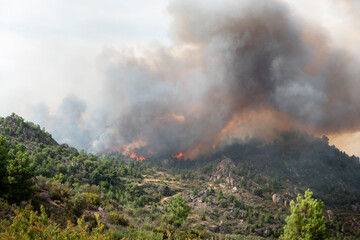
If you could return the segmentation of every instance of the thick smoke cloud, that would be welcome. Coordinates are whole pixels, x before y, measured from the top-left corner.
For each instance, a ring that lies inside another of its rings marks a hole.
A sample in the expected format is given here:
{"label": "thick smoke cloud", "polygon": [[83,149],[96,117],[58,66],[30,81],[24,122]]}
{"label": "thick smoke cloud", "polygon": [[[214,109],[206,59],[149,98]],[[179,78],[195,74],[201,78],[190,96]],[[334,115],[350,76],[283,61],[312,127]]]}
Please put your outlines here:
{"label": "thick smoke cloud", "polygon": [[[258,129],[297,127],[316,133],[332,133],[360,129],[360,96],[357,92],[360,86],[359,60],[344,50],[332,48],[323,29],[296,18],[284,3],[274,0],[243,0],[207,1],[176,0],[171,2],[168,9],[173,18],[171,33],[174,41],[171,47],[153,44],[144,49],[132,51],[128,49],[121,51],[107,50],[99,58],[106,70],[104,105],[96,113],[98,120],[87,125],[97,130],[93,134],[83,130],[80,138],[72,138],[71,133],[77,132],[71,123],[78,123],[86,107],[78,103],[72,105],[65,101],[61,110],[68,119],[58,119],[67,126],[69,139],[86,142],[85,146],[91,151],[105,151],[116,150],[128,152],[135,148],[144,147],[150,151],[172,154],[184,151],[189,156],[208,150],[228,135],[240,129],[246,129],[246,134],[255,134]],[[58,125],[62,129],[66,126]]]}

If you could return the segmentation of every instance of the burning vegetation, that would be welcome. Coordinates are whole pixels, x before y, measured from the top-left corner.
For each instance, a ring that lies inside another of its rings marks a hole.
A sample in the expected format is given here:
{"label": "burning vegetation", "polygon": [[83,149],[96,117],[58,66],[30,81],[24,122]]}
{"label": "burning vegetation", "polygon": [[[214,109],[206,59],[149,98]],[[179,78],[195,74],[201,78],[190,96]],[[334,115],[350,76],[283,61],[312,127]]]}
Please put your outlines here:
{"label": "burning vegetation", "polygon": [[130,158],[142,161],[146,159],[145,157],[136,155],[135,151],[134,153],[133,151],[129,156]]}
{"label": "burning vegetation", "polygon": [[181,153],[173,155],[173,158],[180,159],[183,157],[183,153],[179,152]]}

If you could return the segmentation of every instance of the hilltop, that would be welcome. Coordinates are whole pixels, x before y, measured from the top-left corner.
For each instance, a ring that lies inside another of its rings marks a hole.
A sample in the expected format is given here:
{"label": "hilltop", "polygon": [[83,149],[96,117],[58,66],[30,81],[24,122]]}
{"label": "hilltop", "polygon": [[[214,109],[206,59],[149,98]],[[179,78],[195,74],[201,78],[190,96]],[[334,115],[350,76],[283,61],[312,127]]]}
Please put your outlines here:
{"label": "hilltop", "polygon": [[27,149],[31,151],[35,150],[37,146],[41,143],[45,145],[54,146],[60,145],[52,138],[51,134],[45,131],[45,129],[41,129],[40,125],[35,124],[31,122],[26,122],[23,118],[19,116],[12,112],[12,115],[4,118],[0,116],[0,133],[7,138],[10,143],[21,143],[26,146]]}

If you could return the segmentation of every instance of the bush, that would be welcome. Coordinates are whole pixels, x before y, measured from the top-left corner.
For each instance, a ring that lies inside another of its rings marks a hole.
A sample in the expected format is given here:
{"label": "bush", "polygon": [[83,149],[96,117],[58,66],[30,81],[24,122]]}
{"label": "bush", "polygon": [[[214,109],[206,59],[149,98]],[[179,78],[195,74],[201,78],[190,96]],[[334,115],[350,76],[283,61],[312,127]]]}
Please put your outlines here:
{"label": "bush", "polygon": [[256,195],[260,197],[264,196],[263,195],[263,189],[259,187],[257,187],[252,190],[252,194]]}
{"label": "bush", "polygon": [[106,216],[106,219],[109,223],[118,225],[123,226],[129,226],[129,220],[128,220],[119,212],[113,212]]}
{"label": "bush", "polygon": [[68,197],[72,194],[72,190],[70,189],[66,186],[62,184],[58,183],[49,183],[49,187],[48,185],[49,190],[49,194],[52,200],[63,200],[63,199]]}
{"label": "bush", "polygon": [[87,197],[85,193],[76,193],[75,196],[74,195],[69,203],[71,209],[76,216],[79,217],[82,215],[84,210],[88,207],[89,203],[88,197]]}
{"label": "bush", "polygon": [[41,216],[36,212],[32,211],[30,206],[28,206],[24,209],[17,208],[14,212],[16,215],[9,220],[4,220],[0,221],[0,239],[49,239],[86,239],[90,240],[94,239],[113,239],[113,235],[112,232],[104,233],[104,225],[100,223],[99,215],[95,215],[97,224],[95,228],[90,231],[84,221],[84,219],[78,219],[78,225],[76,228],[69,220],[66,228],[62,229],[48,218],[46,214],[43,206],[41,206]]}
{"label": "bush", "polygon": [[273,217],[268,214],[265,214],[265,215],[264,219],[266,223],[272,223],[273,221]]}
{"label": "bush", "polygon": [[203,221],[207,220],[206,219],[205,211],[200,214],[200,219]]}
{"label": "bush", "polygon": [[94,193],[87,192],[85,193],[84,193],[88,199],[88,202],[95,206],[100,206],[100,199],[99,195]]}
{"label": "bush", "polygon": [[2,219],[11,212],[11,207],[7,202],[0,198],[0,219]]}
{"label": "bush", "polygon": [[79,186],[80,187],[76,190],[80,192],[85,192],[97,194],[100,194],[100,190],[99,186],[93,185],[86,184]]}
{"label": "bush", "polygon": [[228,207],[228,203],[225,199],[221,199],[219,202],[219,207],[223,208],[227,208]]}

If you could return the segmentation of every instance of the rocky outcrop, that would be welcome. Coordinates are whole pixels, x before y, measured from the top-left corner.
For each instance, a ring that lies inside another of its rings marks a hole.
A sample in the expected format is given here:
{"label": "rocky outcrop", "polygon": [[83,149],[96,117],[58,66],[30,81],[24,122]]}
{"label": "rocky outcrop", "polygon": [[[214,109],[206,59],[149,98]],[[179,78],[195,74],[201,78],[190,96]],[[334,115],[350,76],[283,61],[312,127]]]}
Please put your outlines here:
{"label": "rocky outcrop", "polygon": [[210,181],[217,182],[217,181],[222,179],[225,184],[231,187],[235,187],[237,184],[238,180],[236,176],[234,175],[233,170],[236,167],[232,160],[229,158],[225,158],[225,159],[221,161],[218,165],[214,174],[210,179]]}
{"label": "rocky outcrop", "polygon": [[282,199],[280,195],[278,194],[273,194],[272,199],[273,202],[276,203],[282,203]]}
{"label": "rocky outcrop", "polygon": [[326,213],[327,217],[330,222],[333,221],[334,215],[332,210],[327,210]]}

